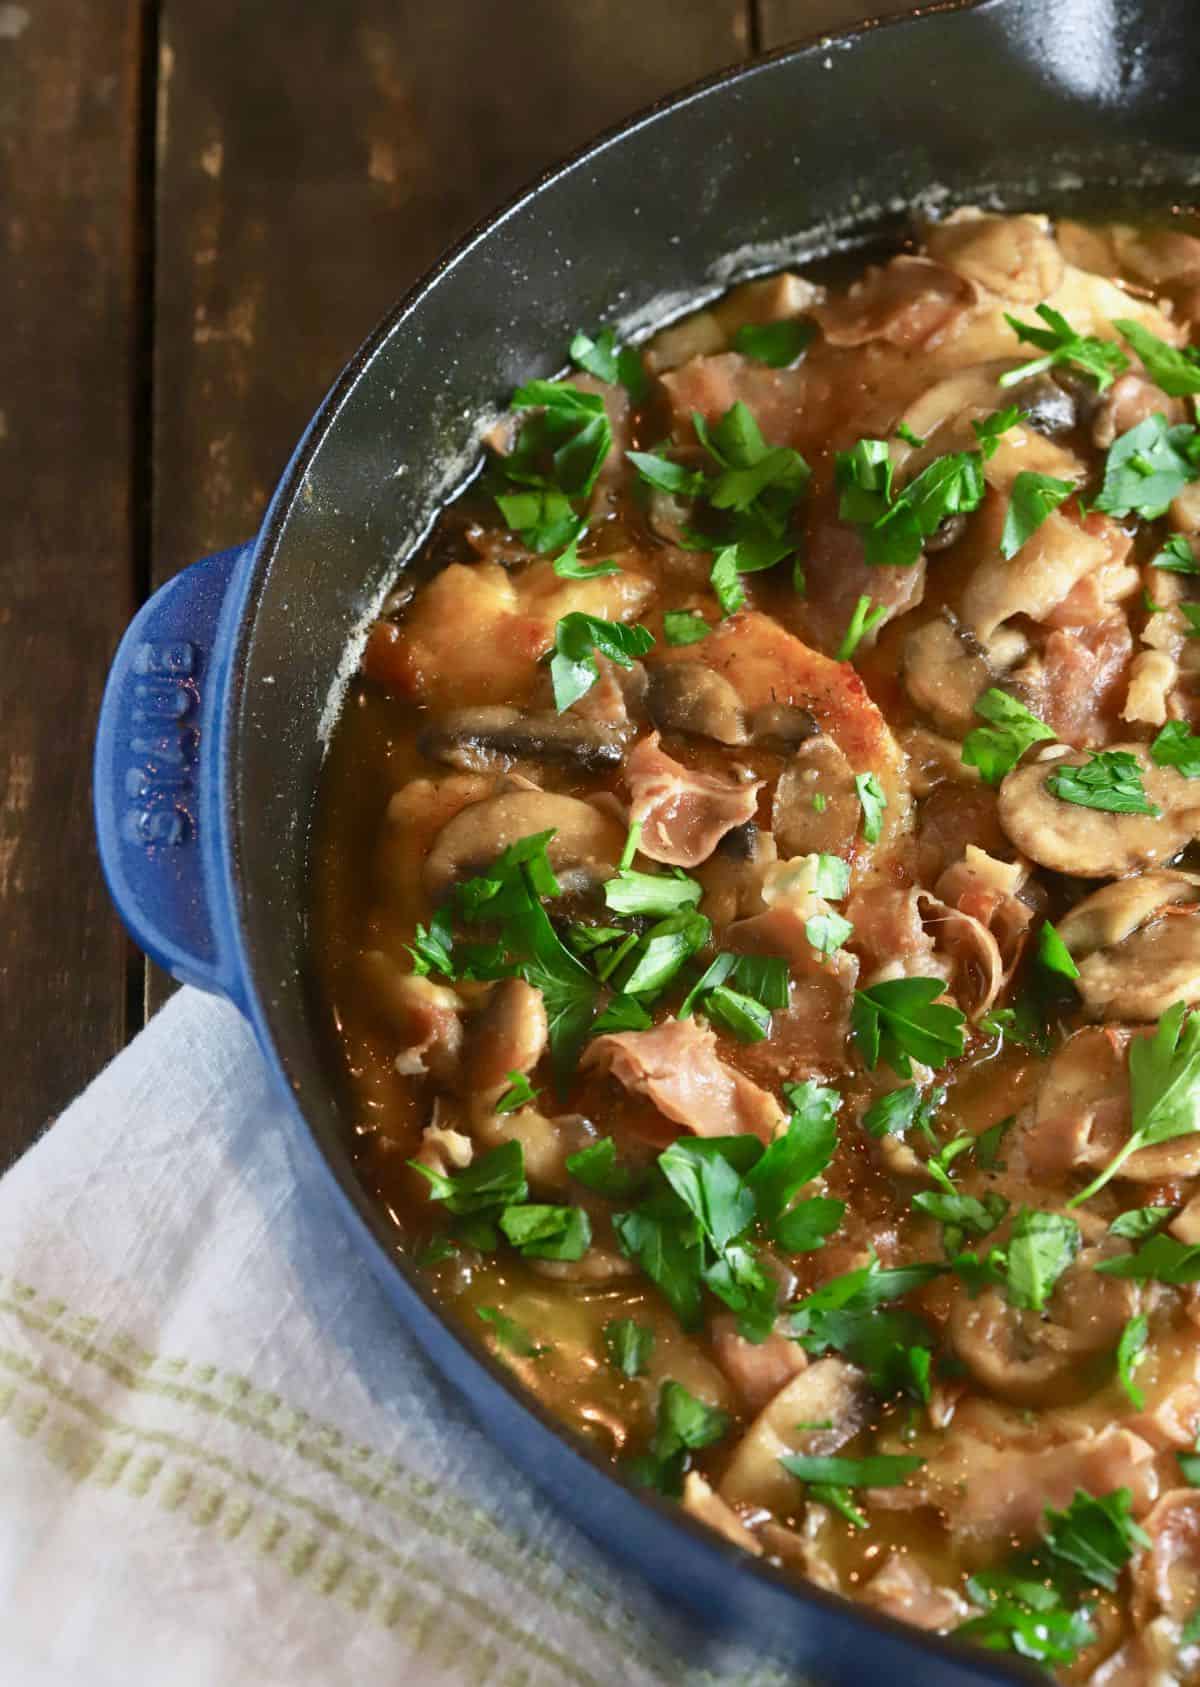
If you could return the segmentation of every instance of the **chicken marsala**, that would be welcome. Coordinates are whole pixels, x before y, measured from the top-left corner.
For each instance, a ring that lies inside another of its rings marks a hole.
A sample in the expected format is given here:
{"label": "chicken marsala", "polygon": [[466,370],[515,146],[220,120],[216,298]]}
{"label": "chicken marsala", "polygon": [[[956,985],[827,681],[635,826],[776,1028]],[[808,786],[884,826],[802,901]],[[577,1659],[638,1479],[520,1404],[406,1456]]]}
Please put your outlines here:
{"label": "chicken marsala", "polygon": [[443,1301],[578,1433],[747,1552],[908,1622],[1038,1660],[1065,1682],[1200,1683],[1200,1015],[1200,449],[1200,241],[1181,226],[1090,225],[966,210],[928,227],[912,250],[836,284],[785,273],[746,284],[638,347],[580,332],[565,379],[527,383],[487,438],[484,472],[449,509],[374,628],[327,762],[315,855],[314,956],[348,1075],[361,1169]]}

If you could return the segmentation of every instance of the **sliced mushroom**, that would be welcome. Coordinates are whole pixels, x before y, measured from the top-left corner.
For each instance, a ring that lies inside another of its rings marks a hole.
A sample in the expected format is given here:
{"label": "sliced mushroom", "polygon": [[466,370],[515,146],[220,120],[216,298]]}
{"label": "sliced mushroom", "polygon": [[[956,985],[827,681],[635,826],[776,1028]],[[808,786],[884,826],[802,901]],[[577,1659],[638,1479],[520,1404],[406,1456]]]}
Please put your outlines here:
{"label": "sliced mushroom", "polygon": [[700,662],[680,661],[657,666],[650,674],[645,706],[653,723],[660,730],[706,737],[728,746],[747,743],[747,731],[739,696],[726,678]]}
{"label": "sliced mushroom", "polygon": [[1007,401],[1018,406],[1025,424],[1045,437],[1051,439],[1074,430],[1079,423],[1087,400],[1083,388],[1045,373],[1031,377],[1006,391]]}
{"label": "sliced mushroom", "polygon": [[483,771],[521,759],[572,763],[586,771],[599,771],[619,764],[623,754],[622,737],[614,730],[566,714],[538,713],[525,714],[509,706],[493,705],[455,711],[437,720],[423,731],[417,743],[425,757],[471,772]]}
{"label": "sliced mushroom", "polygon": [[737,1514],[714,1490],[699,1472],[689,1471],[683,1481],[682,1508],[736,1545],[756,1556],[761,1556],[763,1548],[741,1521]]}
{"label": "sliced mushroom", "polygon": [[749,730],[752,742],[770,747],[779,746],[796,747],[820,735],[820,727],[811,711],[800,706],[787,704],[771,704],[756,710],[750,717]]}
{"label": "sliced mushroom", "polygon": [[589,803],[572,797],[538,790],[507,791],[464,808],[437,834],[424,866],[424,883],[430,895],[439,896],[460,880],[483,871],[512,843],[542,831],[555,831],[546,849],[553,868],[569,881],[573,877],[586,884],[614,876],[626,839],[620,823]]}
{"label": "sliced mushroom", "polygon": [[977,698],[994,682],[995,674],[981,646],[956,618],[946,613],[912,632],[905,639],[902,657],[902,672],[906,690],[914,705],[944,730],[962,736],[976,723],[973,709]]}
{"label": "sliced mushroom", "polygon": [[970,1020],[977,1020],[993,1006],[1005,981],[1006,971],[997,940],[983,921],[925,891],[917,891],[916,902],[923,927],[933,938],[935,946],[954,965],[949,989]]}
{"label": "sliced mushroom", "polygon": [[748,1409],[756,1413],[762,1410],[791,1379],[806,1368],[808,1361],[803,1349],[782,1333],[773,1332],[762,1342],[750,1342],[739,1333],[734,1314],[721,1314],[710,1321],[709,1336],[717,1363]]}
{"label": "sliced mushroom", "polygon": [[1133,1610],[1135,1621],[1141,1627],[1162,1614],[1180,1625],[1188,1621],[1200,1601],[1200,1490],[1190,1487],[1173,1489],[1162,1495],[1145,1518],[1143,1525],[1152,1542],[1147,1552],[1136,1562],[1133,1572]]}
{"label": "sliced mushroom", "polygon": [[822,736],[801,745],[788,762],[777,783],[772,804],[772,831],[781,854],[788,857],[819,853],[847,855],[857,834],[861,810],[852,765],[842,749],[830,738]]}
{"label": "sliced mushroom", "polygon": [[905,1552],[893,1550],[863,1588],[862,1595],[864,1602],[894,1617],[927,1631],[944,1632],[956,1627],[968,1617],[972,1608],[953,1588],[935,1583],[928,1570]]}
{"label": "sliced mushroom", "polygon": [[[753,1421],[739,1443],[718,1486],[722,1498],[732,1505],[767,1508],[785,1514],[794,1507],[799,1496],[796,1482],[778,1461],[786,1454],[824,1455],[834,1452],[866,1425],[872,1396],[863,1373],[840,1358],[830,1357],[815,1362],[789,1382]],[[828,1428],[802,1427],[829,1424]]]}
{"label": "sliced mushroom", "polygon": [[570,1181],[566,1166],[566,1158],[596,1141],[595,1129],[579,1114],[550,1117],[531,1106],[501,1115],[494,1111],[495,1090],[491,1097],[471,1109],[470,1126],[472,1137],[481,1149],[495,1148],[515,1140],[521,1144],[526,1175],[532,1189],[539,1194],[564,1194]]}
{"label": "sliced mushroom", "polygon": [[963,1295],[955,1302],[948,1325],[953,1348],[977,1382],[998,1398],[1021,1405],[1042,1407],[1061,1404],[1092,1390],[1094,1381],[1081,1362],[1107,1349],[1114,1349],[1127,1320],[1137,1312],[1141,1293],[1135,1283],[1095,1272],[1097,1260],[1117,1250],[1104,1241],[1085,1248],[1061,1278],[1043,1314],[1012,1307],[1000,1291],[991,1287],[972,1301]]}
{"label": "sliced mushroom", "polygon": [[1103,1020],[1156,1021],[1174,1001],[1200,1001],[1200,892],[1200,875],[1176,871],[1142,873],[1104,887],[1076,904],[1058,924],[1058,932],[1081,970],[1075,985],[1092,1017]]}
{"label": "sliced mushroom", "polygon": [[[1021,1147],[1033,1173],[1063,1173],[1072,1168],[1102,1168],[1110,1163],[1128,1139],[1132,1123],[1127,1051],[1133,1037],[1147,1033],[1114,1026],[1084,1028],[1068,1037],[1053,1057],[1041,1083],[1030,1119],[1022,1119]],[[1133,1152],[1121,1165],[1119,1177],[1137,1183],[1171,1182],[1200,1174],[1200,1106],[1195,1105],[1192,1132]]]}
{"label": "sliced mushroom", "polygon": [[1114,878],[1170,859],[1194,836],[1200,821],[1200,788],[1171,767],[1158,766],[1143,744],[1113,746],[1136,758],[1147,798],[1162,812],[1156,815],[1103,812],[1060,799],[1047,786],[1048,775],[1065,767],[1086,765],[1089,757],[1076,751],[1050,762],[1036,761],[1017,768],[1004,779],[999,795],[999,820],[1011,843],[1038,865],[1066,874],[1088,878]]}
{"label": "sliced mushroom", "polygon": [[480,1012],[469,1022],[463,1064],[464,1091],[475,1096],[506,1086],[511,1073],[528,1074],[536,1066],[546,1048],[548,1037],[547,1016],[541,992],[520,978],[511,978],[496,982]]}

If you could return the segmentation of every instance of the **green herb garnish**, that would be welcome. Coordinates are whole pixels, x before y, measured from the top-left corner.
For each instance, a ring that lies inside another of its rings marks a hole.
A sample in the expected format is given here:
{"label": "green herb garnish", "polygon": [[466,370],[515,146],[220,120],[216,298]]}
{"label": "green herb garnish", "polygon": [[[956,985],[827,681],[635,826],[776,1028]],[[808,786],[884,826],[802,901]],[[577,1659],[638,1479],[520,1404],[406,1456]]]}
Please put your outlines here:
{"label": "green herb garnish", "polygon": [[1055,738],[1056,734],[1017,699],[997,688],[989,688],[975,701],[974,711],[991,725],[974,728],[964,737],[961,754],[963,763],[978,768],[987,784],[998,786],[1033,744]]}
{"label": "green herb garnish", "polygon": [[1046,788],[1060,800],[1091,809],[1116,813],[1138,813],[1157,817],[1162,812],[1147,796],[1143,786],[1141,766],[1132,751],[1105,750],[1092,753],[1085,765],[1061,764],[1045,778]]}
{"label": "green herb garnish", "polygon": [[[1090,1198],[1114,1176],[1130,1155],[1141,1149],[1194,1133],[1200,1126],[1200,1016],[1189,1014],[1185,1002],[1177,1003],[1165,1011],[1152,1038],[1136,1036],[1130,1042],[1128,1056],[1132,1118],[1130,1137],[1102,1173],[1068,1204],[1074,1206]],[[1097,1270],[1111,1269],[1123,1262],[1116,1261],[1097,1266]]]}
{"label": "green herb garnish", "polygon": [[1051,513],[1076,491],[1074,483],[1030,471],[1020,471],[1013,481],[1001,539],[1001,553],[1007,560],[1015,555]]}
{"label": "green herb garnish", "polygon": [[556,708],[561,713],[587,693],[600,676],[594,653],[599,652],[624,669],[632,669],[635,658],[646,654],[654,645],[654,638],[645,627],[604,620],[581,612],[573,612],[558,620],[550,667]]}
{"label": "green herb garnish", "polygon": [[945,982],[938,978],[917,978],[891,979],[855,993],[851,1022],[852,1033],[866,1065],[873,1070],[881,1057],[902,1077],[911,1077],[911,1059],[936,1068],[963,1055],[965,1015],[958,1008],[937,999],[945,993]]}

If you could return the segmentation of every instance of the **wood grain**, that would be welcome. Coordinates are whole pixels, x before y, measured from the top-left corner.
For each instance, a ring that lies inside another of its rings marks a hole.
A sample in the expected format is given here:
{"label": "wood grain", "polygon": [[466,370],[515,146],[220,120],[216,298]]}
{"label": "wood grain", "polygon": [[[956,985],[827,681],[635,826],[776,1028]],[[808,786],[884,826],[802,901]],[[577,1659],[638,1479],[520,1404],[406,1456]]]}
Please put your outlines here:
{"label": "wood grain", "polygon": [[[744,0],[527,0],[503,14],[474,0],[351,0],[293,0],[287,7],[258,0],[167,1],[162,32],[158,201],[154,464],[154,569],[156,582],[194,558],[252,534],[294,441],[338,369],[378,318],[448,244],[541,169],[641,105],[749,52],[749,10]],[[151,1007],[162,997],[157,978],[148,989]]]}
{"label": "wood grain", "polygon": [[758,47],[765,51],[797,41],[839,32],[867,18],[886,18],[913,11],[917,0],[757,0]]}
{"label": "wood grain", "polygon": [[0,1105],[0,1169],[120,1046],[124,1035],[126,944],[103,886],[94,854],[89,794],[91,736],[104,674],[132,600],[131,428],[135,297],[134,215],[140,20],[138,0],[26,0],[0,7],[0,315],[5,324],[0,410],[0,492],[5,541],[0,616],[0,1043],[5,1053]]}

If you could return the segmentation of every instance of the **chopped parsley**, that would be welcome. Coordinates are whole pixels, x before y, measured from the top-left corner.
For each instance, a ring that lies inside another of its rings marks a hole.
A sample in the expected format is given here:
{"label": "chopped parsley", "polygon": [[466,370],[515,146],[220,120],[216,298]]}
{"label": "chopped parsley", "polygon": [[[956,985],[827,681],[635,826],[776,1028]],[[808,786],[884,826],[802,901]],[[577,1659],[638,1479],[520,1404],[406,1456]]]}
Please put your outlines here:
{"label": "chopped parsley", "polygon": [[1148,1318],[1142,1313],[1130,1318],[1123,1330],[1118,1344],[1116,1357],[1118,1381],[1136,1411],[1144,1410],[1146,1397],[1134,1381],[1134,1372],[1144,1358],[1149,1334]]}
{"label": "chopped parsley", "polygon": [[919,1401],[929,1401],[930,1372],[936,1336],[929,1323],[914,1313],[889,1305],[944,1273],[943,1265],[923,1264],[889,1270],[872,1263],[831,1279],[789,1310],[792,1334],[811,1355],[834,1349],[865,1369],[874,1388],[884,1395],[902,1391]]}
{"label": "chopped parsley", "polygon": [[853,924],[841,915],[833,911],[812,916],[806,921],[805,932],[808,942],[822,959],[828,959],[841,948],[854,932]]}
{"label": "chopped parsley", "polygon": [[506,1114],[533,1104],[537,1097],[538,1092],[533,1089],[527,1076],[523,1073],[511,1070],[508,1074],[509,1086],[495,1103],[495,1113]]}
{"label": "chopped parsley", "polygon": [[1005,319],[1021,341],[1039,348],[1045,354],[1003,374],[997,384],[1002,388],[1008,388],[1056,366],[1069,364],[1094,378],[1100,391],[1106,389],[1117,375],[1128,369],[1129,360],[1116,342],[1078,334],[1062,314],[1046,304],[1039,304],[1035,312],[1047,326],[1040,329],[1005,313]]}
{"label": "chopped parsley", "polygon": [[852,1032],[865,1063],[872,1071],[882,1057],[901,1077],[911,1077],[911,1062],[913,1058],[928,1066],[939,1067],[963,1054],[965,1016],[958,1008],[937,999],[945,993],[945,982],[939,978],[915,978],[890,979],[855,993],[851,1019]]}
{"label": "chopped parsley", "polygon": [[635,658],[646,654],[654,645],[654,638],[645,627],[604,620],[581,612],[571,612],[557,622],[550,668],[556,708],[561,713],[587,693],[600,676],[594,653],[599,652],[623,668],[632,669]]}
{"label": "chopped parsley", "polygon": [[761,324],[749,323],[740,326],[734,336],[733,346],[738,353],[774,368],[786,368],[796,363],[815,335],[816,329],[812,323],[795,318]]}
{"label": "chopped parsley", "polygon": [[932,1145],[934,1141],[933,1120],[947,1093],[937,1088],[924,1097],[915,1084],[910,1083],[886,1093],[871,1105],[863,1115],[862,1124],[869,1134],[878,1139],[888,1135],[904,1135],[912,1128],[920,1131]]}
{"label": "chopped parsley", "polygon": [[1119,518],[1134,514],[1151,521],[1163,515],[1174,498],[1200,475],[1200,432],[1188,424],[1169,425],[1161,413],[1154,414],[1119,436],[1108,451],[1102,489],[1094,503],[1094,508]]}
{"label": "chopped parsley", "polygon": [[1200,778],[1200,737],[1192,733],[1187,723],[1180,719],[1166,722],[1150,745],[1150,757],[1157,765],[1174,767],[1187,779]]}
{"label": "chopped parsley", "polygon": [[849,623],[835,653],[835,660],[846,661],[852,658],[863,639],[875,631],[887,618],[888,610],[884,604],[873,608],[870,596],[862,595],[858,599]]}
{"label": "chopped parsley", "polygon": [[526,412],[511,452],[496,459],[496,468],[506,481],[522,490],[500,493],[496,500],[505,519],[529,547],[542,553],[565,548],[581,535],[585,521],[575,512],[572,501],[589,496],[612,445],[612,432],[602,396],[583,392],[566,382],[534,380],[519,388],[513,395],[511,409]]}
{"label": "chopped parsley", "polygon": [[565,1163],[570,1175],[589,1189],[609,1198],[622,1198],[629,1194],[637,1179],[628,1168],[617,1165],[616,1142],[607,1136],[568,1156]]}
{"label": "chopped parsley", "polygon": [[661,1385],[655,1432],[649,1453],[633,1461],[630,1468],[637,1479],[665,1494],[676,1496],[681,1492],[683,1477],[690,1463],[690,1454],[722,1439],[729,1429],[731,1420],[726,1412],[699,1400],[678,1382],[670,1380]]}
{"label": "chopped parsley", "polygon": [[863,823],[863,836],[866,842],[873,844],[879,841],[882,833],[883,815],[887,805],[886,796],[876,774],[870,773],[855,775],[855,786],[862,811]]}
{"label": "chopped parsley", "polygon": [[575,537],[553,564],[554,573],[561,578],[586,580],[615,575],[621,572],[621,567],[612,560],[589,563],[580,560],[578,556],[579,537]]}
{"label": "chopped parsley", "polygon": [[1007,560],[1017,553],[1051,513],[1076,491],[1075,483],[1030,471],[1020,471],[1013,481],[1001,539],[1001,553]]}
{"label": "chopped parsley", "polygon": [[697,613],[690,611],[680,611],[668,610],[663,614],[663,633],[666,644],[670,646],[686,646],[700,641],[708,636],[711,631],[709,624]]}
{"label": "chopped parsley", "polygon": [[632,1379],[644,1374],[655,1343],[655,1331],[629,1318],[609,1320],[603,1327],[603,1338],[607,1357],[610,1363],[627,1378]]}
{"label": "chopped parsley", "polygon": [[1141,360],[1153,382],[1168,396],[1182,397],[1200,394],[1200,354],[1195,347],[1174,348],[1141,324],[1131,319],[1114,319],[1114,325]]}
{"label": "chopped parsley", "polygon": [[1200,1281],[1200,1245],[1183,1243],[1168,1235],[1161,1233],[1154,1235],[1133,1252],[1100,1262],[1095,1268],[1099,1273],[1133,1281],[1155,1281],[1174,1286],[1180,1286]]}
{"label": "chopped parsley", "polygon": [[591,1228],[587,1213],[580,1207],[537,1204],[507,1206],[499,1218],[499,1227],[507,1239],[524,1257],[576,1261],[583,1257],[591,1243]]}
{"label": "chopped parsley", "polygon": [[435,970],[451,980],[455,977],[455,965],[452,957],[453,943],[451,912],[447,906],[433,914],[428,929],[419,922],[416,926],[412,945],[406,946],[413,962],[413,972],[419,976],[424,976]]}
{"label": "chopped parsley", "polygon": [[1079,979],[1080,972],[1067,946],[1054,926],[1048,921],[1044,921],[1039,932],[1036,951],[1038,963],[1048,971],[1070,980]]}
{"label": "chopped parsley", "polygon": [[[1069,1203],[1074,1206],[1090,1198],[1116,1174],[1129,1156],[1141,1149],[1194,1133],[1200,1126],[1200,1016],[1188,1013],[1186,1003],[1178,1002],[1164,1012],[1152,1037],[1136,1036],[1130,1041],[1128,1055],[1132,1127],[1128,1140],[1101,1174]],[[1109,1261],[1096,1269],[1113,1271],[1122,1261]],[[1134,1275],[1128,1271],[1115,1271],[1119,1275]]]}
{"label": "chopped parsley", "polygon": [[1200,574],[1200,564],[1189,540],[1181,532],[1171,536],[1166,542],[1163,549],[1152,559],[1152,565],[1164,571],[1186,574]]}
{"label": "chopped parsley", "polygon": [[681,872],[662,874],[646,874],[622,866],[615,878],[609,879],[604,886],[606,906],[618,914],[668,915],[696,905],[702,897],[702,885]]}
{"label": "chopped parsley", "polygon": [[915,1455],[887,1455],[880,1454],[857,1459],[829,1456],[783,1455],[778,1461],[788,1472],[803,1482],[847,1488],[898,1486],[923,1466],[926,1460]]}
{"label": "chopped parsley", "polygon": [[647,392],[649,385],[639,352],[633,346],[618,346],[615,330],[609,326],[598,332],[594,338],[581,331],[572,338],[569,350],[571,360],[579,367],[610,385],[620,384],[625,387],[634,403],[640,402]]}
{"label": "chopped parsley", "polygon": [[1069,1565],[1088,1582],[1111,1592],[1115,1591],[1120,1573],[1137,1549],[1150,1546],[1150,1538],[1132,1517],[1132,1495],[1128,1489],[1121,1488],[1099,1498],[1078,1488],[1069,1507],[1060,1512],[1048,1507],[1045,1512],[1045,1546],[1053,1559]]}
{"label": "chopped parsley", "polygon": [[1135,1241],[1141,1241],[1158,1230],[1173,1211],[1172,1207],[1146,1206],[1121,1213],[1110,1225],[1109,1234],[1120,1238]]}
{"label": "chopped parsley", "polygon": [[1016,1307],[1037,1311],[1044,1309],[1060,1278],[1073,1261],[1082,1243],[1078,1223],[1063,1214],[1024,1207],[1018,1214],[1012,1228],[1006,1250],[1006,1289],[1009,1302]]}
{"label": "chopped parsley", "polygon": [[963,739],[961,755],[964,764],[978,768],[985,782],[997,787],[1034,743],[1055,739],[1056,734],[1017,699],[1006,692],[994,687],[983,692],[975,701],[974,712],[991,725],[971,729]]}
{"label": "chopped parsley", "polygon": [[1143,786],[1141,766],[1133,752],[1121,750],[1104,750],[1091,753],[1089,760],[1082,765],[1060,764],[1046,778],[1045,787],[1060,800],[1091,809],[1115,813],[1138,813],[1157,817],[1162,812],[1147,796]]}
{"label": "chopped parsley", "polygon": [[510,1203],[523,1201],[527,1194],[522,1146],[519,1141],[511,1140],[489,1151],[463,1170],[446,1175],[416,1160],[408,1161],[409,1166],[421,1174],[431,1185],[430,1200],[444,1202],[447,1211],[457,1215],[475,1214]]}
{"label": "chopped parsley", "polygon": [[478,1307],[477,1316],[493,1329],[497,1345],[519,1357],[536,1358],[549,1351],[547,1346],[535,1343],[526,1329],[519,1323],[495,1307]]}
{"label": "chopped parsley", "polygon": [[982,469],[984,458],[996,447],[994,434],[980,434],[980,450],[951,453],[935,458],[899,492],[894,489],[892,464],[886,440],[860,439],[850,450],[836,453],[835,478],[839,493],[839,518],[859,528],[866,562],[871,566],[911,567],[919,560],[924,544],[950,515],[973,512],[982,501],[986,489]]}

